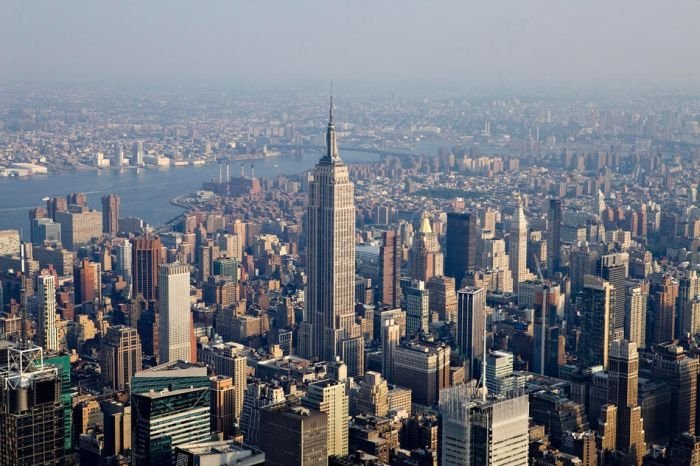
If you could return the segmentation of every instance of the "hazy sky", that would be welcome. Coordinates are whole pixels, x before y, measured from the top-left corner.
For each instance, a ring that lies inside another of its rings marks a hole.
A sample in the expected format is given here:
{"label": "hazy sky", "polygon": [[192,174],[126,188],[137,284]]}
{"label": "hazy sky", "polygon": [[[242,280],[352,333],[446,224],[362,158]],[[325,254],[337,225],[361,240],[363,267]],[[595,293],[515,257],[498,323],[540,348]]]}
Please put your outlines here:
{"label": "hazy sky", "polygon": [[0,3],[0,77],[14,80],[77,79],[90,80],[113,79],[266,80],[274,81],[297,80],[380,81],[429,80],[514,82],[521,81],[595,81],[700,82],[700,0],[432,0],[337,0],[166,0],[114,1],[78,0],[6,0]]}

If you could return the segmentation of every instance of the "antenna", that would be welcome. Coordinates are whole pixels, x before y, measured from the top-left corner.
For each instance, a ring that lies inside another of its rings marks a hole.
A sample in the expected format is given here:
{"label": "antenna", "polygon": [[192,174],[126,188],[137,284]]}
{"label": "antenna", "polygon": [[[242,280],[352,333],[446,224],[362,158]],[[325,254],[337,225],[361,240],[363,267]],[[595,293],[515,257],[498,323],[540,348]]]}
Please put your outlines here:
{"label": "antenna", "polygon": [[329,123],[333,124],[333,82],[331,79],[330,86],[330,102],[329,119]]}
{"label": "antenna", "polygon": [[486,339],[487,332],[486,329],[486,319],[484,315],[483,341],[483,349],[482,364],[481,373],[482,395],[482,401],[486,401],[487,394],[486,379],[487,356],[486,349],[487,348]]}

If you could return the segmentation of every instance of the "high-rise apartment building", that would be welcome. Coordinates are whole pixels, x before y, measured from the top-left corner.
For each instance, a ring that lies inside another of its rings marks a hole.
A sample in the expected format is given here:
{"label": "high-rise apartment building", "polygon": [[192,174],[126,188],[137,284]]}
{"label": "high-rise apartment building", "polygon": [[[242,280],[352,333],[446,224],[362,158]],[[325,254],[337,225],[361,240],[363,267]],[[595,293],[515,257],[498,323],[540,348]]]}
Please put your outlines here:
{"label": "high-rise apartment building", "polygon": [[309,202],[307,214],[307,265],[308,281],[306,293],[305,321],[300,328],[299,347],[303,357],[333,361],[340,355],[351,371],[349,375],[354,376],[358,370],[364,370],[364,347],[359,326],[355,321],[355,220],[354,187],[349,178],[348,169],[339,156],[333,119],[332,101],[326,136],[326,152],[313,171],[313,178],[309,183]]}
{"label": "high-rise apartment building", "polygon": [[345,383],[326,379],[310,383],[307,388],[307,394],[302,400],[302,405],[326,414],[327,418],[327,449],[328,455],[344,456],[348,454],[348,426],[350,418],[349,413],[349,398],[345,391]]}
{"label": "high-rise apartment building", "polygon": [[192,359],[192,342],[190,328],[191,323],[190,302],[190,270],[188,265],[175,263],[160,265],[159,282],[159,336],[160,364],[177,360],[189,361]]}
{"label": "high-rise apartment building", "polygon": [[380,246],[379,259],[379,301],[383,304],[387,305],[393,308],[399,307],[401,300],[399,282],[401,274],[402,251],[402,247],[395,231],[390,230],[382,233],[382,246]]}
{"label": "high-rise apartment building", "polygon": [[475,213],[464,213],[448,212],[447,217],[446,247],[444,271],[445,275],[455,278],[456,287],[460,287],[467,271],[471,270],[477,266],[477,254],[478,236]]}
{"label": "high-rise apartment building", "polygon": [[119,230],[120,200],[119,196],[112,194],[102,196],[101,200],[102,206],[102,222],[103,232],[112,235],[116,235]]}
{"label": "high-rise apartment building", "polygon": [[124,390],[130,385],[131,377],[142,369],[142,349],[139,336],[135,328],[122,325],[110,326],[103,340],[100,355],[100,363],[103,385],[118,391]]}
{"label": "high-rise apartment building", "polygon": [[37,324],[36,339],[38,345],[47,351],[57,351],[60,349],[59,344],[57,326],[57,319],[56,286],[55,277],[46,271],[37,276]]}
{"label": "high-rise apartment building", "polygon": [[615,296],[613,293],[614,287],[602,278],[591,275],[585,275],[583,293],[581,299],[581,335],[579,347],[579,359],[583,368],[600,365],[607,369],[608,361],[608,355],[612,324],[611,319],[612,302]]}
{"label": "high-rise apartment building", "polygon": [[458,292],[457,346],[468,364],[468,370],[466,376],[469,378],[476,378],[480,377],[484,355],[483,353],[485,325],[486,317],[486,294],[484,288],[462,288]]}

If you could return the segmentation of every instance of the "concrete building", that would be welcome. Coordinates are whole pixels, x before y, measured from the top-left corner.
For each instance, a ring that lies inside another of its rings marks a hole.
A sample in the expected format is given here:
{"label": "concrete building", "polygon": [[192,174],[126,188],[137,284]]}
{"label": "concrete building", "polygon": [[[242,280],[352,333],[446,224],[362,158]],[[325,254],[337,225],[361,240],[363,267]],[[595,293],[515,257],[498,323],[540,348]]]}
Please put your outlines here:
{"label": "concrete building", "polygon": [[134,374],[142,370],[142,349],[138,333],[135,328],[122,325],[117,325],[109,327],[103,341],[100,356],[100,366],[103,385],[118,391],[127,389]]}
{"label": "concrete building", "polygon": [[409,337],[419,333],[428,334],[429,330],[430,315],[429,308],[429,292],[425,287],[425,282],[418,280],[413,280],[410,287],[406,288],[405,292],[406,308],[407,334]]}
{"label": "concrete building", "polygon": [[41,275],[37,276],[37,329],[36,336],[37,344],[47,351],[58,351],[60,348],[58,337],[57,324],[56,286],[55,277],[44,270]]}
{"label": "concrete building", "polygon": [[345,392],[345,383],[326,379],[316,382],[310,383],[307,388],[307,394],[302,400],[302,405],[326,414],[327,424],[327,455],[344,456],[348,454],[348,426],[350,418],[349,411],[349,398]]}
{"label": "concrete building", "polygon": [[161,264],[158,282],[159,286],[159,336],[160,364],[177,360],[191,361],[192,357],[192,341],[190,328],[191,324],[190,299],[190,272],[189,265],[173,264]]}
{"label": "concrete building", "polygon": [[261,409],[261,430],[260,449],[264,452],[267,466],[287,466],[291,464],[309,466],[324,466],[328,464],[328,453],[327,449],[328,425],[326,414],[316,410],[282,403]]}
{"label": "concrete building", "polygon": [[587,274],[584,278],[584,287],[581,302],[582,315],[581,326],[581,337],[579,347],[579,358],[583,368],[600,365],[607,369],[609,344],[613,330],[611,319],[611,313],[614,287],[602,278]]}
{"label": "concrete building", "polygon": [[252,466],[265,465],[265,454],[258,449],[229,440],[222,441],[200,442],[182,445],[175,448],[174,459],[174,464],[179,465],[214,466],[226,465],[247,466]]}
{"label": "concrete building", "polygon": [[480,377],[484,354],[483,353],[485,324],[486,316],[486,294],[484,288],[462,288],[458,292],[457,344],[460,352],[464,357],[468,365],[467,378],[476,378]]}
{"label": "concrete building", "polygon": [[355,321],[355,219],[354,186],[349,177],[348,169],[339,156],[333,119],[332,99],[326,135],[326,152],[313,171],[313,178],[309,183],[309,202],[307,214],[307,268],[308,280],[305,299],[305,318],[299,331],[299,347],[301,356],[310,359],[317,357],[327,361],[334,361],[338,355],[348,365],[350,377],[364,371],[364,346],[359,325]]}
{"label": "concrete building", "polygon": [[509,245],[509,251],[510,269],[512,273],[514,290],[517,294],[519,284],[529,278],[529,274],[526,266],[527,260],[527,242],[528,224],[524,212],[520,195],[516,195],[516,206],[511,223]]}
{"label": "concrete building", "polygon": [[425,342],[423,343],[405,343],[394,348],[393,373],[393,382],[397,385],[411,389],[413,402],[429,406],[437,403],[439,392],[450,385],[450,350],[449,346]]}
{"label": "concrete building", "polygon": [[62,212],[56,212],[54,221],[61,225],[61,236],[63,245],[67,248],[72,250],[76,250],[81,246],[88,243],[93,239],[99,238],[102,234],[103,229],[102,224],[102,212],[91,210],[86,207],[71,205],[68,211]]}

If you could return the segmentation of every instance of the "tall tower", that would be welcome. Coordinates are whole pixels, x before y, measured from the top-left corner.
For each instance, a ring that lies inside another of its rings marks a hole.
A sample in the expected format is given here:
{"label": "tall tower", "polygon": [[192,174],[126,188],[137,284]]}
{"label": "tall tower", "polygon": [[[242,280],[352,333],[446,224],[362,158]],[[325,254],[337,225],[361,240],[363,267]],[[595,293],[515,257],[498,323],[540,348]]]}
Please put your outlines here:
{"label": "tall tower", "polygon": [[598,277],[591,275],[585,275],[583,294],[581,302],[582,315],[581,330],[581,339],[579,348],[579,358],[584,368],[599,365],[607,368],[608,362],[608,354],[612,323],[611,319],[612,301],[614,297],[614,287],[608,282]]}
{"label": "tall tower", "polygon": [[464,288],[458,291],[457,344],[461,353],[466,359],[469,365],[468,378],[478,378],[481,373],[481,368],[484,358],[483,349],[484,335],[486,296],[486,291],[482,288]]}
{"label": "tall tower", "polygon": [[58,336],[56,324],[56,292],[55,277],[47,272],[43,270],[41,275],[37,276],[37,302],[38,308],[37,317],[37,345],[48,351],[58,351],[59,347]]}
{"label": "tall tower", "polygon": [[382,375],[386,378],[389,383],[393,383],[393,369],[394,351],[398,344],[400,339],[400,327],[395,323],[394,319],[389,319],[383,321],[382,334]]}
{"label": "tall tower", "polygon": [[399,308],[401,299],[399,282],[401,274],[401,264],[402,254],[400,240],[395,231],[391,230],[382,233],[382,245],[380,248],[379,260],[380,264],[380,299],[382,303],[394,308]]}
{"label": "tall tower", "polygon": [[561,254],[561,236],[562,214],[562,205],[560,199],[549,199],[547,245],[548,260],[547,264],[549,276],[559,271]]}
{"label": "tall tower", "polygon": [[524,212],[520,195],[516,195],[516,208],[511,223],[509,246],[510,269],[512,273],[514,291],[518,292],[519,284],[527,279],[527,269],[526,265],[527,257],[527,233],[528,227]]}
{"label": "tall tower", "polygon": [[150,301],[156,299],[156,291],[158,283],[158,267],[163,263],[162,252],[162,244],[159,237],[147,236],[136,238],[133,243],[133,260],[132,264],[133,282],[133,294],[141,293],[146,300]]}
{"label": "tall tower", "polygon": [[[354,306],[355,302],[355,226],[354,186],[349,177],[348,169],[339,156],[333,119],[332,96],[326,136],[326,152],[314,169],[313,178],[309,183],[309,203],[307,217],[307,239],[308,243],[307,260],[308,283],[307,288],[305,325],[301,328],[300,347],[304,357],[333,361],[340,355],[350,368],[364,366],[363,345],[359,326],[355,322]],[[342,353],[344,348],[354,348],[360,350],[349,352],[346,357],[358,358],[355,362],[346,360]]]}
{"label": "tall tower", "polygon": [[437,235],[432,229],[428,216],[423,216],[419,230],[414,237],[410,253],[409,268],[411,278],[423,281],[427,283],[433,276],[443,276],[443,257]]}
{"label": "tall tower", "polygon": [[118,224],[120,209],[120,198],[118,195],[110,194],[108,195],[102,196],[101,200],[102,204],[102,214],[103,220],[102,222],[103,232],[112,235],[116,235],[119,230]]}
{"label": "tall tower", "polygon": [[638,404],[638,379],[639,361],[636,343],[623,340],[616,340],[611,343],[610,348],[608,372],[608,402],[616,405],[618,410],[616,439],[618,448],[623,450],[634,459],[633,463],[641,466],[645,450],[643,423],[641,415],[641,408]]}
{"label": "tall tower", "polygon": [[160,265],[159,288],[159,332],[160,364],[176,360],[191,361],[190,316],[190,273],[189,266],[174,263]]}
{"label": "tall tower", "polygon": [[476,215],[472,213],[464,213],[448,212],[447,218],[446,249],[444,271],[446,275],[455,279],[456,286],[459,287],[466,274],[466,272],[476,267],[477,261],[477,236]]}
{"label": "tall tower", "polygon": [[132,252],[133,250],[131,242],[125,238],[120,238],[120,243],[113,243],[113,247],[115,251],[116,258],[115,271],[118,275],[122,276],[127,284],[127,296],[131,296],[133,280],[132,269]]}

